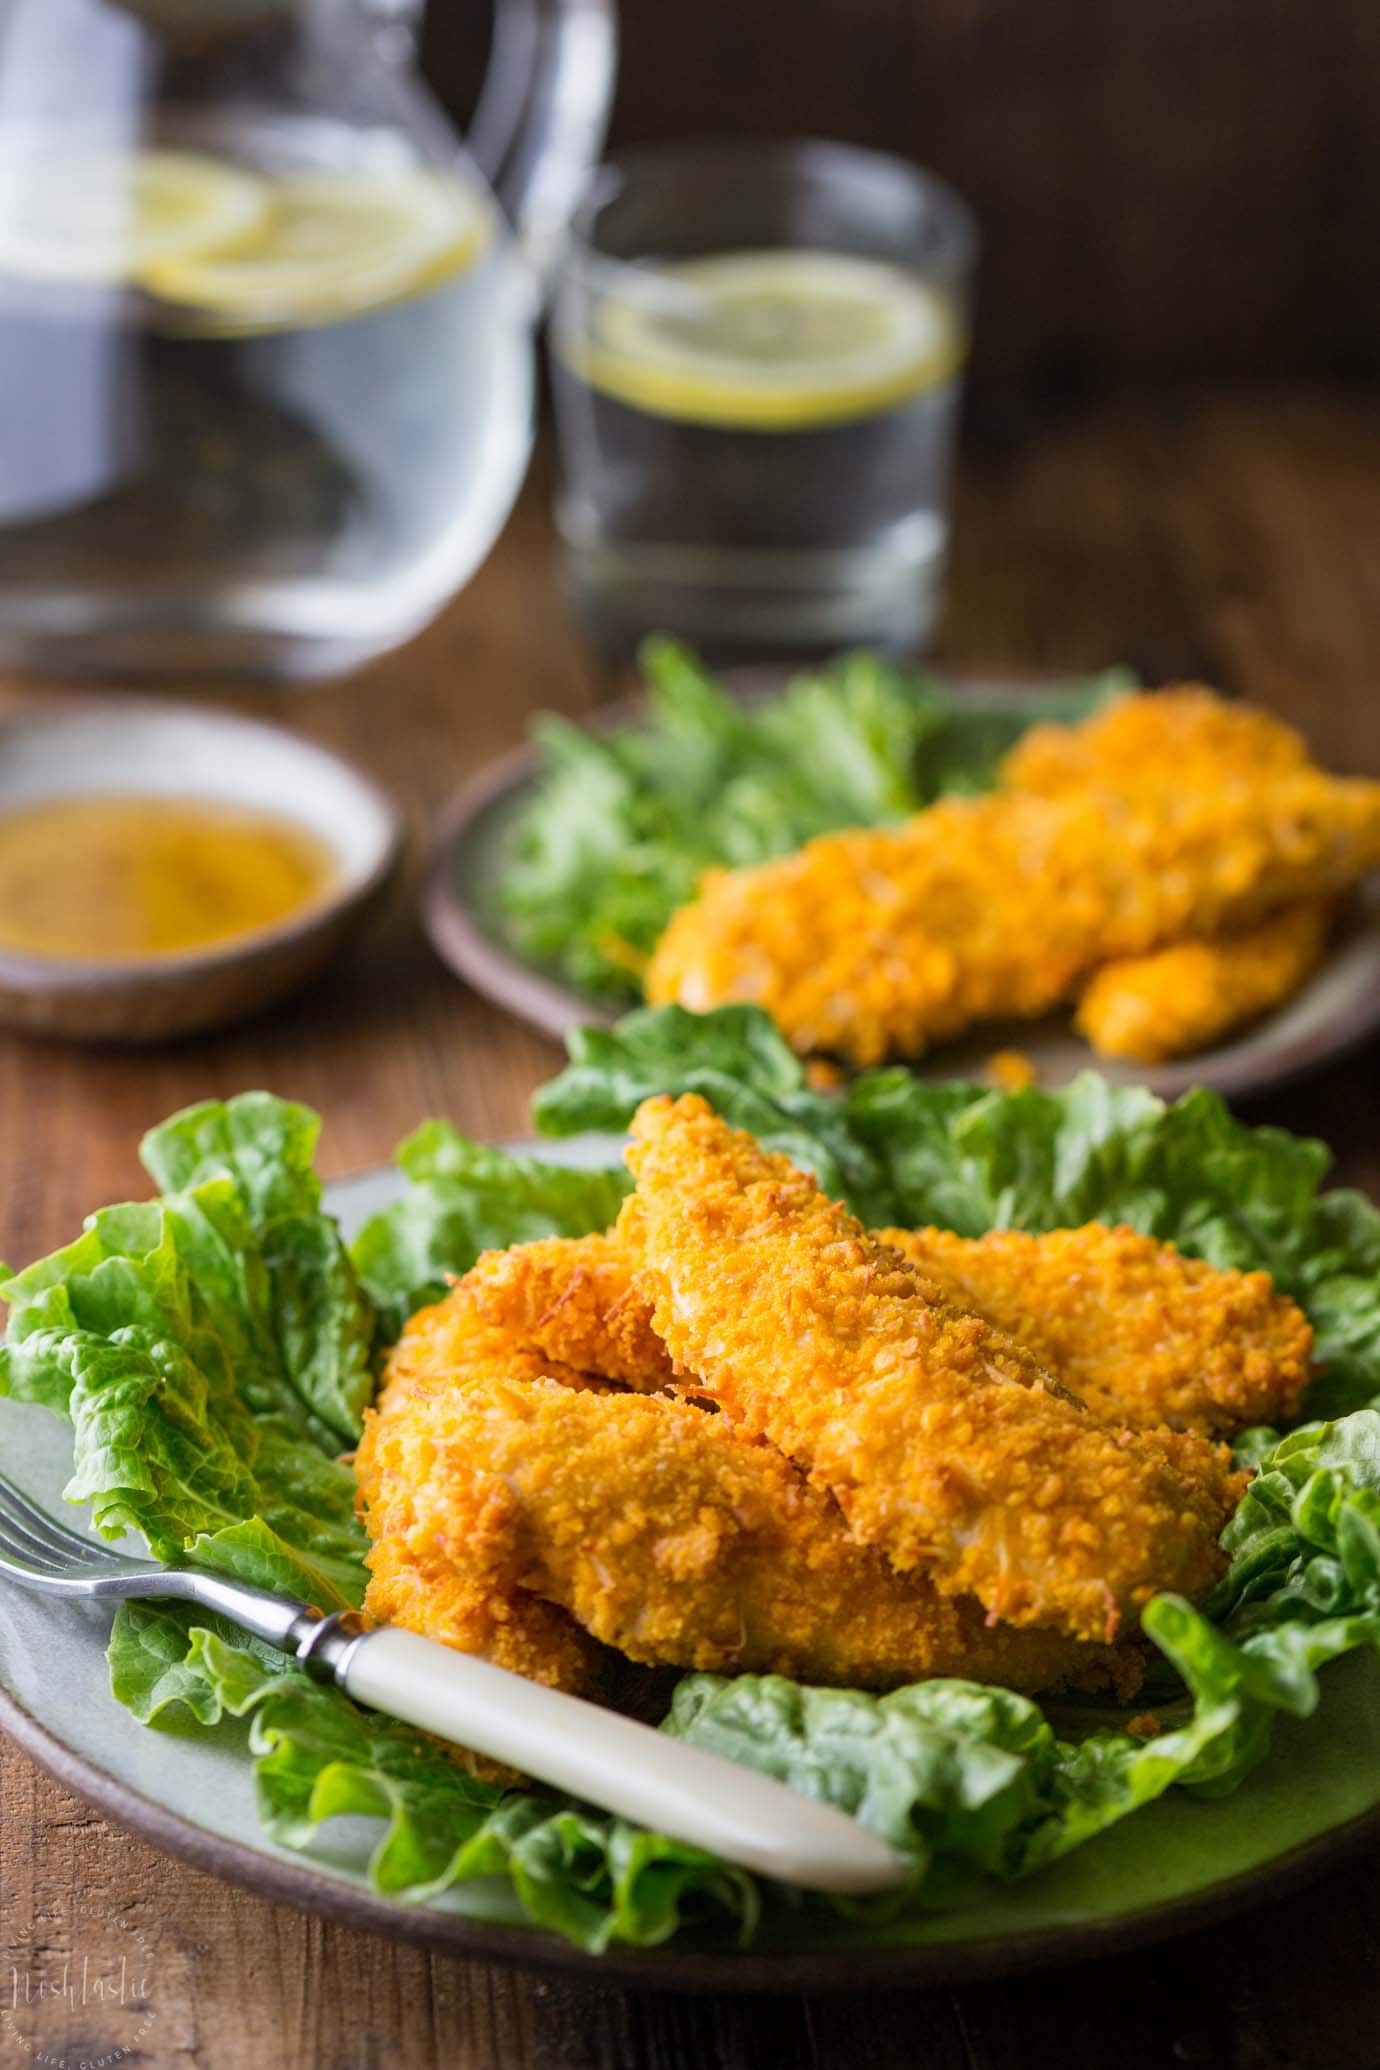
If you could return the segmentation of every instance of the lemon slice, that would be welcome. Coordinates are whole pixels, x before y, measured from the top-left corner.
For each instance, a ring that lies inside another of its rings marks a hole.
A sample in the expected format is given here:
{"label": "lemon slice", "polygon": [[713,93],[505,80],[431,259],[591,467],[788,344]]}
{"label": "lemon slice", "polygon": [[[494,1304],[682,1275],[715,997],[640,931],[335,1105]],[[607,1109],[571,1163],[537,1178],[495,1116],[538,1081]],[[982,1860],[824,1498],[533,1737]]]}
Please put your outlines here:
{"label": "lemon slice", "polygon": [[165,150],[77,155],[34,149],[0,155],[0,271],[35,279],[78,282],[130,281],[148,267],[235,248],[260,232],[270,210],[266,186],[257,176],[204,154]]}
{"label": "lemon slice", "polygon": [[963,329],[951,299],[941,289],[888,262],[824,252],[765,250],[668,263],[640,276],[638,291],[613,290],[596,305],[590,338],[561,352],[593,387],[640,410],[690,423],[786,431],[871,414],[941,383],[963,358]]}
{"label": "lemon slice", "polygon": [[258,236],[231,255],[194,256],[160,263],[144,269],[144,284],[163,299],[185,304],[244,327],[322,320],[379,305],[421,289],[471,263],[490,239],[492,219],[489,203],[473,189],[446,175],[411,169],[372,175],[317,174],[284,176],[270,183],[271,210]]}

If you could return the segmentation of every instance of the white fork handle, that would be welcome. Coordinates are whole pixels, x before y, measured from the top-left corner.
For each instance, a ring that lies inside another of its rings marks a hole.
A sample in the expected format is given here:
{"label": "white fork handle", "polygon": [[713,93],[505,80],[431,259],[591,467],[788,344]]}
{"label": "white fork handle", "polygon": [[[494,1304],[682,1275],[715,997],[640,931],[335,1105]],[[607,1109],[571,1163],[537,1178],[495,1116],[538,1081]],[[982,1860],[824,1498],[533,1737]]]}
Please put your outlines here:
{"label": "white fork handle", "polygon": [[852,1818],[756,1772],[589,1702],[548,1688],[398,1627],[373,1630],[353,1644],[340,1672],[344,1688],[358,1701],[450,1740],[671,1838],[705,1849],[724,1860],[781,1881],[821,1891],[856,1894],[895,1888],[907,1878],[907,1866],[887,1843]]}

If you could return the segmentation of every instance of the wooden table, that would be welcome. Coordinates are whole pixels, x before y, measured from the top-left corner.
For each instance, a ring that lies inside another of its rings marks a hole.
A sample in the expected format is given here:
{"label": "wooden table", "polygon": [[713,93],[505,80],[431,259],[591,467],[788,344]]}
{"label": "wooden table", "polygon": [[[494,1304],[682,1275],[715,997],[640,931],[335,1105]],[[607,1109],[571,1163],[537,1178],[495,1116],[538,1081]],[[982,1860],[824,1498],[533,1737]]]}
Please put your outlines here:
{"label": "wooden table", "polygon": [[[17,1947],[123,1928],[147,1951],[154,2014],[141,2060],[161,2066],[464,2066],[464,2070],[814,2070],[1118,2065],[1118,2070],[1366,2070],[1380,2062],[1380,1864],[1366,1864],[1229,1927],[1094,1968],[946,1993],[787,2000],[693,2000],[559,1981],[424,1954],[273,1905],[171,1861],[110,1827],[11,1748],[0,1745],[0,1997]],[[1150,681],[1196,674],[1288,713],[1336,767],[1380,771],[1380,407],[1358,395],[1295,391],[1222,394],[1118,407],[1048,428],[1011,457],[968,464],[959,483],[957,549],[942,657],[962,664],[1080,669],[1128,660]],[[134,1147],[143,1128],[185,1101],[261,1085],[310,1102],[327,1116],[323,1166],[333,1176],[379,1163],[422,1114],[443,1113],[479,1137],[522,1131],[527,1094],[559,1061],[554,1049],[468,995],[430,957],[407,904],[366,948],[295,1007],[221,1038],[147,1053],[67,1049],[0,1040],[0,1255],[21,1263],[75,1232],[84,1210],[141,1188]],[[541,465],[501,545],[471,590],[413,647],[342,689],[240,700],[354,754],[407,801],[419,832],[456,780],[517,739],[536,707],[585,711],[613,687],[565,622],[557,595]],[[1259,1108],[1258,1115],[1331,1140],[1342,1179],[1380,1191],[1380,1060],[1373,1051]],[[0,2038],[48,2063],[97,2058],[104,2039],[99,2012],[53,2004],[20,2009]]]}

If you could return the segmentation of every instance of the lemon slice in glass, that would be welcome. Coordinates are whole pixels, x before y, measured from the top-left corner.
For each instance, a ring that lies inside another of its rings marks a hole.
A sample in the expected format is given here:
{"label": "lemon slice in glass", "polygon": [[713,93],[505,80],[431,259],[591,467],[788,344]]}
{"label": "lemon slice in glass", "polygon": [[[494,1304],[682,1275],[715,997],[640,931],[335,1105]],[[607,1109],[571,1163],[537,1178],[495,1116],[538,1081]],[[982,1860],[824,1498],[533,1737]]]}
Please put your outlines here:
{"label": "lemon slice in glass", "polygon": [[739,252],[628,271],[627,284],[606,292],[596,305],[589,338],[562,351],[578,373],[598,390],[645,412],[693,423],[783,432],[880,412],[934,387],[952,373],[964,354],[964,329],[950,296],[914,273],[882,261],[825,252],[785,249]]}
{"label": "lemon slice in glass", "polygon": [[491,239],[493,213],[485,197],[455,178],[430,171],[402,169],[376,174],[308,174],[284,176],[269,182],[272,207],[259,235],[229,255],[191,256],[146,267],[142,279],[151,292],[242,328],[321,321],[375,307],[416,292],[469,265]]}
{"label": "lemon slice in glass", "polygon": [[203,153],[155,150],[68,155],[53,149],[28,149],[0,154],[0,272],[44,281],[119,282],[134,279],[147,267],[230,250],[259,234],[270,210],[266,185],[254,175]]}

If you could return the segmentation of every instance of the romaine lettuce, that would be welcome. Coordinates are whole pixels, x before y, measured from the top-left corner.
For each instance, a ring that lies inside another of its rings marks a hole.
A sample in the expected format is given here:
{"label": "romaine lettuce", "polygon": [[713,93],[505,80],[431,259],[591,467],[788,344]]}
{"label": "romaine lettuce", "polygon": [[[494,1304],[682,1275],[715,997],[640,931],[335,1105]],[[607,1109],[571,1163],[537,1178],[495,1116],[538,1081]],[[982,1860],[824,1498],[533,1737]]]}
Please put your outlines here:
{"label": "romaine lettuce", "polygon": [[449,1277],[468,1271],[482,1251],[550,1235],[578,1236],[608,1229],[631,1182],[621,1164],[590,1172],[503,1153],[462,1138],[447,1122],[425,1121],[396,1151],[397,1163],[410,1184],[402,1199],[370,1218],[352,1246],[353,1262],[376,1309],[382,1341],[394,1342],[408,1316],[441,1296]]}
{"label": "romaine lettuce", "polygon": [[0,1357],[0,1392],[44,1404],[73,1423],[72,1501],[89,1501],[97,1529],[111,1537],[133,1529],[165,1563],[188,1559],[325,1603],[354,1603],[362,1597],[364,1536],[355,1518],[353,1475],[335,1456],[354,1435],[374,1382],[368,1355],[375,1321],[335,1225],[319,1208],[319,1184],[310,1165],[316,1118],[264,1094],[178,1115],[146,1141],[145,1158],[155,1175],[183,1182],[159,1200],[99,1210],[73,1244],[0,1284],[11,1313]]}

